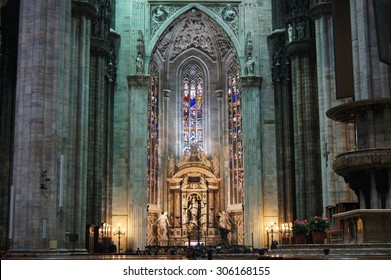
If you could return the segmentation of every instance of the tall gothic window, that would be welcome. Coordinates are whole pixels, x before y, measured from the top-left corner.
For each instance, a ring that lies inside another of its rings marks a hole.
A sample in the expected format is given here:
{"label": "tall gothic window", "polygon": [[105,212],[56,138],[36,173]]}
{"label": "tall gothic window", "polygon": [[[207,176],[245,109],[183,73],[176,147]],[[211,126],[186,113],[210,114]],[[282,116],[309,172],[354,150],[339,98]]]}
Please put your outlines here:
{"label": "tall gothic window", "polygon": [[243,152],[242,131],[241,108],[241,103],[240,80],[239,72],[236,66],[233,66],[228,72],[228,115],[229,143],[230,159],[229,163],[230,173],[230,203],[235,204],[242,203],[243,189]]}
{"label": "tall gothic window", "polygon": [[148,187],[147,200],[149,204],[158,204],[158,154],[159,118],[158,120],[159,114],[158,100],[159,88],[159,81],[158,76],[155,71],[152,70],[151,73],[156,73],[151,75],[150,88],[148,96],[148,162],[148,176],[147,181]]}
{"label": "tall gothic window", "polygon": [[201,147],[203,147],[203,138],[204,140],[203,132],[203,81],[201,72],[198,66],[194,65],[191,65],[185,69],[185,76],[183,80],[183,136],[184,150],[189,149],[191,145],[197,144]]}

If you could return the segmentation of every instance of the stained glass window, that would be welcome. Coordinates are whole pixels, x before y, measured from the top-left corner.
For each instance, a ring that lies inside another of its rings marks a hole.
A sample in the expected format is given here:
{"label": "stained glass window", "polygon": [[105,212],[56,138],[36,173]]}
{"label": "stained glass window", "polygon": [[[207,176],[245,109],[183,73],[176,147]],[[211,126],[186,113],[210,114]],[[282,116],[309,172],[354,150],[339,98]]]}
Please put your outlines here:
{"label": "stained glass window", "polygon": [[229,142],[229,146],[230,158],[229,162],[230,174],[230,204],[236,204],[244,202],[243,201],[243,145],[242,130],[241,105],[240,76],[236,66],[232,66],[228,73],[228,82],[227,86],[228,90],[228,120]]}
{"label": "stained glass window", "polygon": [[147,193],[147,200],[149,204],[158,204],[158,156],[159,134],[159,108],[158,103],[159,83],[158,74],[151,74],[150,89],[148,95],[148,158],[147,156],[148,164],[148,173],[147,182],[148,186]]}
{"label": "stained glass window", "polygon": [[202,148],[204,139],[203,132],[203,81],[201,72],[198,66],[194,65],[190,65],[185,72],[185,76],[183,80],[183,136],[184,150],[190,149],[190,146],[197,144]]}

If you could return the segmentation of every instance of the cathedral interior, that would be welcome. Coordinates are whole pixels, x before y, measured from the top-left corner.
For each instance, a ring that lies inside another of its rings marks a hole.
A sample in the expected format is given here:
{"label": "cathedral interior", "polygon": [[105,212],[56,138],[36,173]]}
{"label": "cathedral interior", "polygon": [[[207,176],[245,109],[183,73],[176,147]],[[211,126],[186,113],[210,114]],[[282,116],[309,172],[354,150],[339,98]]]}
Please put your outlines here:
{"label": "cathedral interior", "polygon": [[343,243],[391,243],[391,22],[391,3],[386,0],[223,0],[219,1],[199,0],[71,0],[61,1],[39,0],[0,0],[0,192],[0,251],[73,251],[94,253],[101,244],[118,243],[118,252],[150,246],[188,246],[201,243],[213,246],[224,244],[260,248],[269,246],[269,233],[274,230],[280,243],[287,242],[279,234],[291,234],[292,222],[319,216],[330,220],[330,232],[340,236]]}

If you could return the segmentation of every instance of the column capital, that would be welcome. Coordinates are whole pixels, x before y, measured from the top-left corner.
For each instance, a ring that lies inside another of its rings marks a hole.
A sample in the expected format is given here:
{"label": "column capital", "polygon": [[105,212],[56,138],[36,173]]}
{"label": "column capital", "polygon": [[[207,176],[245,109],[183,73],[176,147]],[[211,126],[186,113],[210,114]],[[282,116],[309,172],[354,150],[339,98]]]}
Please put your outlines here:
{"label": "column capital", "polygon": [[324,1],[315,1],[318,3],[314,3],[311,7],[309,11],[309,14],[312,20],[314,21],[322,17],[322,16],[331,15],[332,13],[332,3],[329,1]]}
{"label": "column capital", "polygon": [[146,86],[148,85],[150,76],[148,75],[128,75],[127,78],[128,84],[128,88],[130,88],[134,86],[139,87]]}
{"label": "column capital", "polygon": [[72,3],[72,16],[74,16],[79,17],[84,16],[90,19],[93,19],[96,15],[96,7],[92,4],[88,2],[79,0],[73,0]]}

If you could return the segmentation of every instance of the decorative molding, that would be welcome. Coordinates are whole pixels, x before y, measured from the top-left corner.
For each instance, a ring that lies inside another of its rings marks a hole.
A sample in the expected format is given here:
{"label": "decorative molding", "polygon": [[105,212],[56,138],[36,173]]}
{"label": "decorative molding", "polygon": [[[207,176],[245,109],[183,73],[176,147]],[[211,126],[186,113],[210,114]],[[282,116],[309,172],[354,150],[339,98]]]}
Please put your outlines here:
{"label": "decorative molding", "polygon": [[[239,27],[239,5],[240,1],[212,3],[209,1],[192,1],[192,4],[199,2],[203,3],[202,5],[207,8],[212,12],[218,17],[222,19],[237,37],[238,33]],[[151,36],[153,36],[157,31],[167,20],[181,9],[188,5],[188,3],[178,3],[174,1],[165,2],[159,1],[148,1],[151,2],[150,11],[150,16]]]}
{"label": "decorative molding", "polygon": [[391,168],[391,148],[377,148],[375,149],[366,149],[351,151],[344,153],[338,155],[335,160],[333,164],[333,168],[335,172],[339,175],[343,176],[348,173],[365,169],[384,168]]}
{"label": "decorative molding", "polygon": [[83,16],[91,20],[95,18],[97,14],[97,10],[95,6],[94,5],[84,1],[77,0],[73,0],[72,3],[72,16],[77,17],[81,17]]}
{"label": "decorative molding", "polygon": [[225,57],[229,52],[232,49],[231,42],[226,36],[222,29],[206,15],[201,11],[197,9],[193,9],[182,15],[169,27],[168,27],[157,45],[157,49],[160,53],[162,57],[170,57],[173,61],[178,55],[191,48],[198,49],[206,54],[214,60]]}
{"label": "decorative molding", "polygon": [[326,116],[331,119],[335,121],[346,123],[355,122],[357,115],[361,120],[365,120],[367,116],[367,112],[373,110],[375,118],[379,119],[384,117],[384,109],[391,109],[391,98],[382,98],[380,99],[371,99],[355,101],[337,106],[330,109],[326,112]]}
{"label": "decorative molding", "polygon": [[95,11],[95,16],[92,22],[91,27],[91,37],[95,38],[99,38],[105,40],[107,40],[109,36],[110,30],[111,20],[112,10],[110,0],[99,0],[101,1],[97,1]]}

